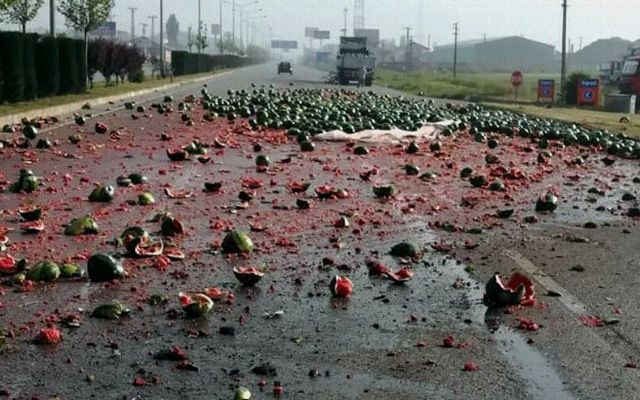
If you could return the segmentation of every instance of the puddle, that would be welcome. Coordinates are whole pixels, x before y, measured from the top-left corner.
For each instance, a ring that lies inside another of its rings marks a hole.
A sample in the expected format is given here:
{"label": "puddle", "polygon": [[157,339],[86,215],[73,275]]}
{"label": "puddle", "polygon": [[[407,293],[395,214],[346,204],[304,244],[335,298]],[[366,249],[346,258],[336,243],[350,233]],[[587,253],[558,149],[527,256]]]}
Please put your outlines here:
{"label": "puddle", "polygon": [[472,324],[460,323],[465,327],[473,326],[478,329],[489,329],[492,333],[498,349],[512,367],[528,385],[528,390],[533,398],[564,400],[576,399],[567,389],[562,379],[548,359],[534,347],[527,343],[526,338],[517,331],[509,327],[502,325],[504,314],[502,309],[489,310],[481,303],[484,292],[484,285],[480,284],[464,270],[465,266],[448,259],[447,265],[439,266],[438,271],[442,273],[444,278],[452,281],[457,278],[461,278],[472,283],[466,293],[465,303],[469,306],[468,311]]}

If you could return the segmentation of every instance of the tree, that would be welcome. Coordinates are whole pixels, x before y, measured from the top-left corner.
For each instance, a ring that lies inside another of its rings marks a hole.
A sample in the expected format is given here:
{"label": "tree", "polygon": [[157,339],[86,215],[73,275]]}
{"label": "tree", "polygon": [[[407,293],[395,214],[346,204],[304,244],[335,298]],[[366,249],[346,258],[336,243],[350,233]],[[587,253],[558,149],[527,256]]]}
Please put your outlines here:
{"label": "tree", "polygon": [[175,15],[176,14],[171,14],[168,19],[166,23],[166,28],[168,40],[170,44],[175,46],[177,44],[179,31],[179,24]]}
{"label": "tree", "polygon": [[35,18],[39,10],[44,3],[44,0],[16,0],[3,11],[10,23],[20,24],[22,28],[22,33],[26,33],[26,24]]}
{"label": "tree", "polygon": [[83,33],[85,48],[85,77],[88,79],[88,43],[88,33],[106,22],[109,16],[111,10],[115,4],[115,0],[61,0],[57,10],[66,18],[66,25],[75,30]]}
{"label": "tree", "polygon": [[224,32],[224,39],[220,39],[217,44],[219,48],[222,52],[228,52],[235,53],[239,51],[238,47],[235,44],[232,38],[232,34],[228,32]]}

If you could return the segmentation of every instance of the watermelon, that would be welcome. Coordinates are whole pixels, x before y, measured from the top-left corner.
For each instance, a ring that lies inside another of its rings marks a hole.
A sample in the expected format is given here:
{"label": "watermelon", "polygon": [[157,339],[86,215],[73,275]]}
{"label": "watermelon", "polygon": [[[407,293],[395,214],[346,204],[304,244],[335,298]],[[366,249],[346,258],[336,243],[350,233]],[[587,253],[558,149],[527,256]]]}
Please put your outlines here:
{"label": "watermelon", "polygon": [[26,274],[26,278],[33,281],[41,281],[50,282],[55,280],[59,278],[61,274],[60,267],[54,262],[46,260],[48,261],[41,261],[35,264],[32,268],[28,270]]}
{"label": "watermelon", "polygon": [[387,185],[383,186],[374,186],[373,188],[373,192],[376,197],[388,198],[394,195],[395,191],[394,187],[390,185]]}
{"label": "watermelon", "polygon": [[405,267],[395,272],[387,268],[386,275],[396,283],[403,283],[408,281],[412,279],[414,275],[413,271],[410,269]]}
{"label": "watermelon", "polygon": [[15,258],[8,254],[0,254],[0,273],[9,274],[13,274],[16,270],[16,262]]}
{"label": "watermelon", "polygon": [[334,297],[341,298],[347,297],[351,295],[353,290],[353,285],[350,279],[343,276],[335,275],[332,279],[329,285],[331,292]]}
{"label": "watermelon", "polygon": [[167,149],[166,151],[167,155],[171,161],[183,161],[187,159],[188,158],[188,154],[187,152],[183,150],[178,148],[179,149]]}
{"label": "watermelon", "polygon": [[98,252],[90,257],[87,263],[87,270],[89,277],[92,282],[105,282],[124,277],[124,270],[122,264],[112,256]]}
{"label": "watermelon", "polygon": [[112,186],[108,186],[100,185],[93,189],[88,198],[90,202],[110,202],[114,199],[115,193],[115,188]]}
{"label": "watermelon", "polygon": [[498,307],[522,304],[527,305],[531,305],[535,303],[534,292],[534,287],[532,281],[527,277],[516,272],[511,277],[507,283],[502,280],[501,276],[497,273],[488,281],[485,288],[485,292],[483,300],[486,305],[490,307],[500,306]]}
{"label": "watermelon", "polygon": [[42,210],[39,206],[31,206],[19,207],[18,212],[22,218],[26,221],[33,221],[38,220],[42,218]]}
{"label": "watermelon", "polygon": [[251,253],[253,250],[253,243],[250,237],[246,233],[239,231],[234,230],[226,234],[223,240],[221,245],[223,253]]}
{"label": "watermelon", "polygon": [[205,315],[212,309],[214,305],[213,300],[203,293],[199,293],[191,295],[181,292],[179,295],[180,301],[182,308],[186,315],[192,318],[197,318],[201,317]]}
{"label": "watermelon", "polygon": [[20,225],[20,228],[26,233],[39,233],[45,230],[45,226],[42,220],[37,220],[35,221],[31,221],[25,222]]}
{"label": "watermelon", "polygon": [[264,274],[262,270],[252,267],[234,267],[233,269],[234,275],[242,284],[248,286],[252,286],[259,282],[263,278]]}

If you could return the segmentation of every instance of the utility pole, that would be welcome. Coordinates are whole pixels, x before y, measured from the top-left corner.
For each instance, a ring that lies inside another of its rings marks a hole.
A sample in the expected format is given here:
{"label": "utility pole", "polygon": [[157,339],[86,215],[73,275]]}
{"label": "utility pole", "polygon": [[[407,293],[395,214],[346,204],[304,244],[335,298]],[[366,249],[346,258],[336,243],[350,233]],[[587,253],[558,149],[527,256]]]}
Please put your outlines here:
{"label": "utility pole", "polygon": [[453,71],[453,77],[455,78],[457,75],[457,44],[459,32],[458,31],[458,22],[454,22],[454,50]]}
{"label": "utility pole", "polygon": [[163,6],[163,0],[160,0],[160,22],[159,20],[160,28],[160,56],[161,66],[160,71],[163,78],[165,77],[165,62],[164,39],[164,29]]}
{"label": "utility pole", "polygon": [[242,9],[240,9],[239,14],[240,32],[240,39],[239,48],[241,51],[244,45],[243,30],[243,14]]}
{"label": "utility pole", "polygon": [[132,45],[134,43],[135,35],[135,11],[138,9],[135,7],[129,7],[129,9],[131,13],[131,41]]}
{"label": "utility pole", "polygon": [[220,24],[219,30],[220,28],[219,35],[219,39],[218,43],[219,47],[219,51],[220,55],[223,55],[223,48],[222,43],[224,39],[223,38],[223,28],[222,21],[223,23],[222,10],[223,12],[222,4],[222,0],[219,0],[219,26]]}
{"label": "utility pole", "polygon": [[201,0],[198,0],[198,34],[197,38],[198,42],[198,53],[201,53],[202,43],[202,29],[201,8]]}
{"label": "utility pole", "polygon": [[50,16],[49,14],[50,22],[50,36],[53,37],[55,36],[55,0],[50,0]]}
{"label": "utility pole", "polygon": [[155,38],[155,22],[158,17],[156,16],[158,15],[151,15],[147,17],[151,20],[151,41],[153,42]]}
{"label": "utility pole", "polygon": [[562,9],[563,7],[563,15],[562,38],[562,47],[561,70],[561,78],[560,82],[561,104],[566,104],[565,91],[566,67],[566,35],[567,13],[567,0],[563,0]]}
{"label": "utility pole", "polygon": [[232,42],[235,47],[236,42],[235,33],[235,22],[236,4],[236,0],[233,0],[232,3]]}
{"label": "utility pole", "polygon": [[348,9],[346,8],[343,9],[344,17],[344,27],[342,31],[343,32],[343,36],[347,36],[347,19]]}
{"label": "utility pole", "polygon": [[412,48],[410,35],[411,27],[405,27],[404,30],[406,30],[405,41],[405,47],[406,45],[405,54],[405,63],[408,68],[411,68],[412,64]]}

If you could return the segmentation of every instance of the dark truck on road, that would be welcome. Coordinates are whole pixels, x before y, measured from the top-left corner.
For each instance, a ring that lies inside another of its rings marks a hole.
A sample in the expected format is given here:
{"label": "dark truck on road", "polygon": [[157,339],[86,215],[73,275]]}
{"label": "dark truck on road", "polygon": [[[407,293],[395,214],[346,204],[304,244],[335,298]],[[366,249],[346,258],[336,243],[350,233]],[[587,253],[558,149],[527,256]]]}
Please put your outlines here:
{"label": "dark truck on road", "polygon": [[[354,82],[362,83],[367,86],[371,85],[373,81],[376,57],[370,54],[367,48],[367,37],[341,37],[339,51],[337,58],[337,79],[340,85],[345,85]],[[363,67],[367,68],[364,82],[361,82]]]}

